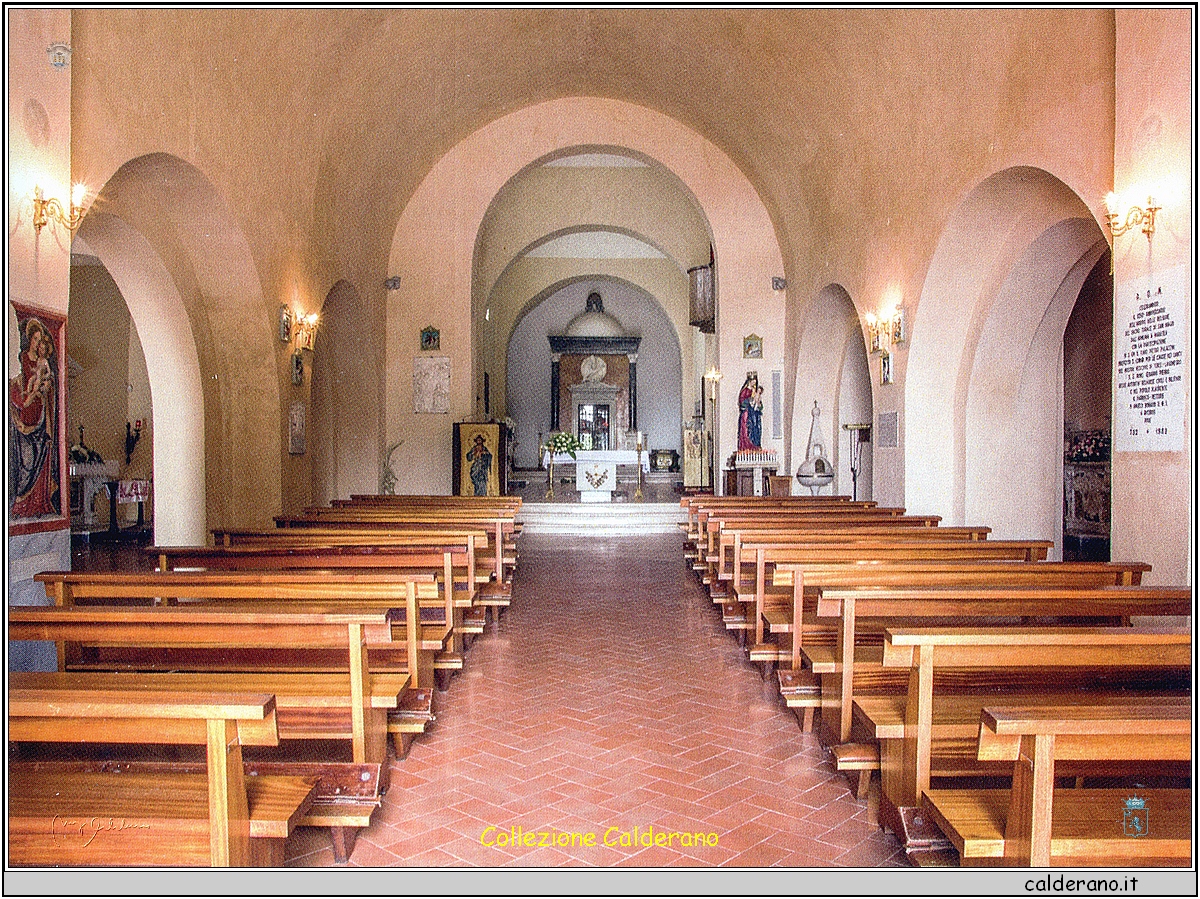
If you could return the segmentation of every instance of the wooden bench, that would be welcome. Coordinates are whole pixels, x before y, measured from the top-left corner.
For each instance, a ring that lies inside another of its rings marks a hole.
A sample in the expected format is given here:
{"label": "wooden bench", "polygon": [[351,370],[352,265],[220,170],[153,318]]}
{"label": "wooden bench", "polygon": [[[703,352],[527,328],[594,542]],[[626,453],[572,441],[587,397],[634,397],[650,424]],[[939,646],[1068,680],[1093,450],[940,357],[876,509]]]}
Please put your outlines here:
{"label": "wooden bench", "polygon": [[10,761],[8,782],[9,864],[23,866],[85,865],[90,866],[213,866],[282,865],[284,842],[311,805],[316,779],[278,774],[245,777],[241,746],[277,743],[274,699],[270,694],[208,691],[143,693],[94,689],[61,690],[11,686],[8,697],[10,743],[110,743],[205,746],[206,761],[199,773],[94,770],[96,766]]}
{"label": "wooden bench", "polygon": [[[299,740],[342,743],[345,755],[319,758],[325,773],[318,788],[320,823],[329,823],[337,860],[347,858],[368,803],[376,807],[387,784],[387,737],[392,732],[399,748],[404,741],[401,725],[411,725],[411,715],[400,714],[420,696],[430,719],[428,691],[414,690],[409,673],[372,670],[367,647],[385,645],[391,638],[394,613],[387,608],[367,609],[295,603],[239,602],[230,599],[179,606],[109,606],[72,604],[75,592],[89,593],[83,573],[74,573],[70,583],[48,582],[67,602],[61,607],[15,607],[9,617],[10,640],[48,640],[58,644],[61,673],[38,676],[59,679],[62,688],[74,687],[76,678],[132,693],[137,690],[264,689],[275,694],[279,732],[291,761]],[[330,800],[341,781],[365,776],[377,792],[352,808]],[[181,592],[178,583],[166,588],[149,580],[141,584],[164,595]],[[92,576],[136,582],[139,576],[126,573]],[[99,590],[120,595],[122,585],[109,583]]]}
{"label": "wooden bench", "polygon": [[[379,573],[388,571],[441,572],[441,590],[434,584],[418,584],[418,603],[421,607],[423,633],[436,624],[446,628],[449,647],[434,657],[434,672],[461,670],[464,645],[463,611],[474,606],[475,587],[474,536],[470,534],[457,538],[414,535],[409,542],[385,545],[337,543],[330,545],[302,540],[296,546],[285,532],[268,541],[256,542],[250,545],[199,547],[150,547],[145,551],[156,559],[158,570],[310,570],[333,571],[349,569]],[[441,617],[429,615],[431,601],[440,603]]]}
{"label": "wooden bench", "polygon": [[[874,633],[882,641],[884,627],[910,626],[932,621],[996,624],[1002,619],[1072,618],[1081,623],[1103,624],[1126,623],[1130,617],[1187,615],[1192,605],[1188,588],[1144,586],[1078,586],[1069,567],[1073,563],[1065,563],[1048,570],[1035,582],[1026,582],[1014,572],[1010,575],[1019,583],[1004,583],[1005,573],[992,574],[968,584],[926,587],[898,587],[878,584],[853,588],[821,587],[816,603],[816,618],[836,620],[838,636],[832,647],[809,646],[805,656],[813,672],[829,676],[830,683],[822,686],[822,724],[828,711],[837,715],[837,720],[828,722],[831,738],[842,743],[850,738],[856,669],[875,668],[876,654],[862,648],[863,622],[876,622]],[[793,634],[793,644],[803,651],[802,632]],[[887,689],[887,677],[877,679],[877,688]]]}
{"label": "wooden bench", "polygon": [[[816,618],[817,599],[824,587],[906,587],[914,582],[935,586],[996,586],[1010,584],[1032,584],[1072,586],[1095,586],[1137,584],[1149,566],[1143,563],[1036,562],[954,560],[892,561],[821,562],[780,564],[773,573],[778,586],[767,588],[757,615],[756,644],[750,649],[750,660],[764,665],[764,676],[769,676],[776,663],[782,667],[777,676],[781,695],[799,717],[804,732],[812,731],[815,711],[827,700],[832,714],[841,716],[840,687],[828,683],[822,691],[821,677],[802,667],[805,642],[813,652],[813,643],[828,647],[838,646],[839,621]],[[826,727],[826,738],[836,742],[846,739],[841,725],[835,728]],[[859,764],[841,769],[869,772],[873,766]],[[838,671],[831,661],[829,671]],[[776,642],[764,642],[765,636]]]}
{"label": "wooden bench", "polygon": [[[265,603],[215,605],[207,602],[193,605],[148,607],[116,606],[13,607],[9,617],[9,640],[46,640],[58,644],[61,671],[171,671],[178,677],[197,672],[210,681],[227,674],[226,683],[265,683],[269,676],[280,712],[283,739],[338,739],[348,742],[354,762],[385,761],[387,711],[399,707],[402,694],[411,687],[410,674],[371,672],[367,646],[390,641],[393,617],[387,609],[360,609]],[[334,654],[342,658],[337,671],[328,669]],[[308,652],[319,655],[317,665],[302,657]]]}
{"label": "wooden bench", "polygon": [[904,510],[891,508],[849,509],[833,507],[824,510],[818,509],[784,513],[701,512],[697,523],[698,531],[688,537],[688,544],[696,548],[695,567],[703,573],[720,560],[715,558],[722,533],[742,529],[774,528],[797,532],[808,530],[851,529],[857,526],[869,526],[912,528],[935,528],[940,522],[940,516],[913,516],[904,514]]}
{"label": "wooden bench", "polygon": [[875,536],[841,542],[786,544],[747,544],[746,549],[754,552],[755,564],[752,593],[746,587],[746,582],[736,574],[732,586],[737,599],[736,612],[726,613],[736,630],[755,632],[756,638],[761,634],[761,615],[758,611],[765,602],[768,572],[781,565],[821,562],[862,563],[881,561],[957,560],[1030,561],[1043,561],[1050,546],[1049,541],[938,540],[933,538],[907,540],[899,536]]}
{"label": "wooden bench", "polygon": [[1013,763],[1012,789],[928,790],[924,795],[923,810],[951,840],[963,865],[1000,864],[1027,867],[1048,867],[1054,865],[1135,867],[1191,864],[1192,834],[1191,791],[1185,788],[1101,788],[1055,789],[1056,764],[1064,761],[1106,763],[1115,759],[1144,762],[1147,775],[1159,761],[1190,762],[1192,750],[1192,713],[1190,696],[1152,701],[1134,699],[1103,703],[984,707],[978,741],[979,758]]}
{"label": "wooden bench", "polygon": [[970,541],[987,540],[990,528],[977,526],[955,527],[931,527],[921,523],[921,519],[895,517],[873,522],[845,522],[825,519],[809,523],[790,523],[782,525],[753,524],[724,526],[715,541],[715,553],[707,558],[710,566],[715,562],[717,580],[739,583],[744,566],[754,564],[753,546],[760,544],[776,546],[860,540],[876,540],[881,537],[893,537],[906,540],[932,539],[938,541],[963,540]]}
{"label": "wooden bench", "polygon": [[[460,527],[483,527],[489,531],[491,546],[491,580],[482,590],[484,604],[500,608],[507,606],[510,599],[511,575],[516,562],[515,537],[519,530],[514,511],[496,515],[449,510],[412,511],[385,509],[367,510],[357,509],[330,509],[318,515],[276,517],[276,526],[281,529],[310,530],[349,530],[367,533],[430,526],[437,528]],[[478,560],[480,573],[488,573],[481,556]]]}
{"label": "wooden bench", "polygon": [[979,760],[973,747],[982,708],[1010,702],[1016,705],[1079,702],[1108,693],[1127,697],[1139,693],[1149,696],[1187,695],[1190,687],[1191,637],[1187,631],[1174,628],[1102,628],[982,627],[969,630],[946,628],[888,628],[883,649],[883,666],[908,672],[907,693],[857,697],[854,701],[855,727],[880,744],[882,796],[880,818],[897,830],[901,829],[899,808],[916,806],[935,777],[961,777],[976,774],[996,775],[997,765]]}

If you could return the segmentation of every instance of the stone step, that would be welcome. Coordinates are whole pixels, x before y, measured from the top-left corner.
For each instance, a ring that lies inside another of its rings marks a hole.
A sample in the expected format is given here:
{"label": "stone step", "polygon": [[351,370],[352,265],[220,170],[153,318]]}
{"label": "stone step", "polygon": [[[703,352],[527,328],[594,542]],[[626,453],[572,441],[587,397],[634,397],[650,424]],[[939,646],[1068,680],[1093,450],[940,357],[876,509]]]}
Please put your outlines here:
{"label": "stone step", "polygon": [[678,521],[686,520],[684,512],[677,504],[659,503],[524,503],[516,519],[523,524],[523,533],[611,536],[630,536],[661,533],[679,533]]}

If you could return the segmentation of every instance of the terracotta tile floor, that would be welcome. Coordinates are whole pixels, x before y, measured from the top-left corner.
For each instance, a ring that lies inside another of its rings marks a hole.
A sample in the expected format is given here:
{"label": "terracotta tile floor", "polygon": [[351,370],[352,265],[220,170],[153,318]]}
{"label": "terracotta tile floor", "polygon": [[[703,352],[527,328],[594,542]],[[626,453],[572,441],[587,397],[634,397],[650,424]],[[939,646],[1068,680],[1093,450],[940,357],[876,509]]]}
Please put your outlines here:
{"label": "terracotta tile floor", "polygon": [[[370,828],[361,831],[349,864],[357,866],[905,866],[900,843],[866,821],[865,805],[857,804],[814,736],[806,735],[724,629],[699,584],[683,564],[681,538],[675,536],[598,539],[529,534],[522,537],[512,607],[470,647],[464,670],[437,699],[437,722],[391,770],[391,786]],[[333,865],[327,831],[302,827],[287,845],[289,866]],[[575,846],[483,845],[515,830],[577,835]],[[640,846],[631,838],[635,830],[713,835],[705,845]],[[577,845],[592,833],[596,846]]]}

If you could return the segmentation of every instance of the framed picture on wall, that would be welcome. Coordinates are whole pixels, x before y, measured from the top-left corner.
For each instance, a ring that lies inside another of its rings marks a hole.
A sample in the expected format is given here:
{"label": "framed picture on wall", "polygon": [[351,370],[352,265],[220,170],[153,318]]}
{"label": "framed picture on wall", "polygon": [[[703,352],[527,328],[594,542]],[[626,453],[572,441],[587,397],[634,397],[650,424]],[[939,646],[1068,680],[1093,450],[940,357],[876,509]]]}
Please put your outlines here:
{"label": "framed picture on wall", "polygon": [[420,333],[420,349],[423,351],[440,351],[440,331],[431,325],[423,329]]}
{"label": "framed picture on wall", "polygon": [[69,489],[66,430],[66,375],[65,316],[14,303],[17,327],[10,335],[10,358],[18,358],[9,383],[9,534],[14,535],[69,528]]}
{"label": "framed picture on wall", "polygon": [[763,355],[763,351],[762,338],[756,334],[752,334],[743,338],[743,358],[748,359],[761,359]]}
{"label": "framed picture on wall", "polygon": [[306,451],[306,408],[304,402],[297,402],[292,404],[289,410],[289,454],[296,455],[303,455]]}
{"label": "framed picture on wall", "polygon": [[459,422],[454,424],[454,491],[455,495],[494,496],[504,495],[507,490],[507,450],[508,430],[505,424],[498,422]]}

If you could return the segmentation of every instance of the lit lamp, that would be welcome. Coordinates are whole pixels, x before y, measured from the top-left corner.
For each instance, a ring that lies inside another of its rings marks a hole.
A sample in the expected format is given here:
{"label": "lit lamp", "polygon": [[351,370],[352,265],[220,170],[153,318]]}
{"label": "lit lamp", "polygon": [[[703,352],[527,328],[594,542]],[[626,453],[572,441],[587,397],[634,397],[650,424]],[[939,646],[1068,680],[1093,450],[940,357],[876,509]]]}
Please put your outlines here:
{"label": "lit lamp", "polygon": [[906,320],[904,308],[896,304],[880,318],[873,313],[868,313],[866,317],[868,340],[871,354],[875,354],[888,351],[895,344],[903,343],[906,339]]}
{"label": "lit lamp", "polygon": [[83,203],[86,198],[87,190],[84,184],[76,184],[72,191],[69,211],[64,210],[62,203],[58,198],[45,198],[41,187],[36,184],[33,190],[33,223],[36,232],[40,234],[41,229],[51,221],[57,222],[72,232],[78,227],[84,214]]}
{"label": "lit lamp", "polygon": [[1139,226],[1149,241],[1155,229],[1155,215],[1162,207],[1156,204],[1152,196],[1148,196],[1144,207],[1131,205],[1122,213],[1120,201],[1115,192],[1110,192],[1105,198],[1108,224],[1114,239]]}
{"label": "lit lamp", "polygon": [[315,335],[319,320],[319,314],[314,312],[306,315],[302,314],[297,315],[293,328],[294,348],[292,356],[292,376],[293,384],[300,385],[303,381],[303,372],[304,366],[302,350],[312,351],[315,343]]}
{"label": "lit lamp", "polygon": [[880,354],[880,384],[892,384],[893,362],[891,356],[893,347],[906,341],[906,318],[903,306],[894,301],[888,310],[881,317],[869,312],[866,317],[868,341],[872,355]]}

